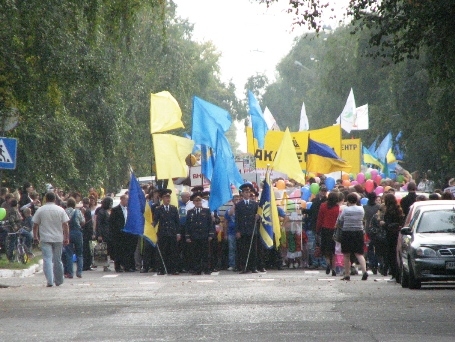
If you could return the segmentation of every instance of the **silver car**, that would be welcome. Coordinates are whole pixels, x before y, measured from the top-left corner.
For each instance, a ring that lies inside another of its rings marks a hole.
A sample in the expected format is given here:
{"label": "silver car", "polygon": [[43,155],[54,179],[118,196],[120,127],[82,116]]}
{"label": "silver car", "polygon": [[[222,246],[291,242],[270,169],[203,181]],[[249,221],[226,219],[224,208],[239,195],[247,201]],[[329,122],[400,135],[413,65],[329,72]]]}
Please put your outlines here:
{"label": "silver car", "polygon": [[420,289],[422,282],[455,280],[455,201],[441,201],[441,203],[436,203],[439,201],[428,201],[433,203],[426,205],[421,205],[413,211],[412,217],[407,225],[401,229],[401,283],[403,288]]}

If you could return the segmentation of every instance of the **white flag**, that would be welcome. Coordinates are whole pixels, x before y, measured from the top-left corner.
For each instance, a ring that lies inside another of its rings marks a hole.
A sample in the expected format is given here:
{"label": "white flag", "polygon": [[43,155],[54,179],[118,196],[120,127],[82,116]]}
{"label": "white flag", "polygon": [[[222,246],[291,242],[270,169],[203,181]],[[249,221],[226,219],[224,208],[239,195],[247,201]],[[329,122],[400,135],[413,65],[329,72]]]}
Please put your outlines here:
{"label": "white flag", "polygon": [[267,126],[269,130],[275,130],[279,131],[280,130],[278,125],[274,117],[268,108],[267,106],[264,110],[263,115],[266,122]]}
{"label": "white flag", "polygon": [[304,102],[303,101],[300,116],[299,132],[300,131],[305,131],[309,130],[309,123],[307,115],[306,116],[306,111]]}
{"label": "white flag", "polygon": [[344,108],[342,112],[339,117],[338,117],[336,122],[337,124],[341,124],[341,128],[343,128],[346,132],[350,133],[354,124],[355,115],[356,111],[356,108],[354,96],[352,88],[351,89],[349,95]]}
{"label": "white flag", "polygon": [[368,104],[364,105],[356,108],[356,111],[352,128],[352,130],[367,130],[370,128],[369,127],[369,126]]}

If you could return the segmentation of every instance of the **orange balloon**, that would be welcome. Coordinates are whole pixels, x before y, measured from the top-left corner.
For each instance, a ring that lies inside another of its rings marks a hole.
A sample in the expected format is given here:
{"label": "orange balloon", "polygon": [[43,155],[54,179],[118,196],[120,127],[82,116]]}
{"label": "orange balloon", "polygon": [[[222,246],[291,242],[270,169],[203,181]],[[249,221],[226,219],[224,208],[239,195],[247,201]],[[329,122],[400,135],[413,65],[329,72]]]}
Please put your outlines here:
{"label": "orange balloon", "polygon": [[306,209],[307,205],[306,201],[302,200],[300,202],[300,206],[302,209]]}
{"label": "orange balloon", "polygon": [[276,183],[276,187],[280,190],[286,189],[285,188],[285,184],[284,180],[280,180],[282,179],[278,180]]}
{"label": "orange balloon", "polygon": [[342,176],[342,180],[349,180],[350,178],[349,179],[349,174],[343,174]]}
{"label": "orange balloon", "polygon": [[[349,187],[351,183],[350,183],[349,179],[345,179],[345,180],[342,181],[342,185],[345,187]],[[349,175],[345,175],[348,177],[349,178]]]}

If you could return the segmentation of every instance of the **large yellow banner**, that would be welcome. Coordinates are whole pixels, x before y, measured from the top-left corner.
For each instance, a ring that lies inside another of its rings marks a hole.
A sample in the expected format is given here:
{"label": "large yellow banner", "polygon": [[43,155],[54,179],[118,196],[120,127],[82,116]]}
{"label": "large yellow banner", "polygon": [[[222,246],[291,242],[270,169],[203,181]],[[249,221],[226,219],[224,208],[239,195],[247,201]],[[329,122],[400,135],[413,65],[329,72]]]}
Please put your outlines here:
{"label": "large yellow banner", "polygon": [[[295,132],[291,132],[291,135],[295,150],[302,170],[306,170],[306,153],[308,146],[308,138],[310,137],[314,140],[328,145],[333,148],[336,154],[341,157],[341,129],[340,125],[335,125],[320,129],[307,131]],[[256,168],[266,168],[268,164],[272,164],[279,147],[284,134],[282,131],[268,131],[265,138],[264,149],[259,149],[257,143],[256,139],[253,138],[252,128],[247,127],[247,152],[255,156],[256,164]]]}
{"label": "large yellow banner", "polygon": [[360,172],[361,158],[361,139],[343,139],[341,144],[342,148],[341,154],[341,158],[348,162],[352,166],[351,173],[356,174]]}

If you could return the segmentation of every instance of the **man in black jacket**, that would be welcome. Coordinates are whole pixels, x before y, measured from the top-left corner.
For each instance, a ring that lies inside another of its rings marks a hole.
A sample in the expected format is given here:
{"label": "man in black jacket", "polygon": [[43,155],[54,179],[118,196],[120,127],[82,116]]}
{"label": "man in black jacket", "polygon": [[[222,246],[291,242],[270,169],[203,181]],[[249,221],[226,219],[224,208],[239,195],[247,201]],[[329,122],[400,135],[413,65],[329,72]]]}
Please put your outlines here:
{"label": "man in black jacket", "polygon": [[257,255],[258,233],[258,225],[259,215],[257,214],[258,208],[258,202],[250,200],[250,194],[254,189],[253,185],[249,183],[244,183],[240,188],[243,199],[235,205],[235,222],[236,236],[238,243],[240,273],[246,273],[250,271],[257,274]]}
{"label": "man in black jacket", "polygon": [[202,207],[202,195],[197,193],[191,196],[191,200],[194,202],[195,207],[187,212],[186,219],[186,228],[185,233],[186,241],[188,244],[192,253],[191,267],[194,272],[193,274],[199,275],[203,272],[209,275],[209,267],[208,263],[209,251],[209,244],[215,234],[215,230],[211,214],[210,209]]}
{"label": "man in black jacket", "polygon": [[[156,208],[154,214],[153,226],[159,225],[158,228],[158,248],[160,249],[163,260],[160,264],[158,275],[163,275],[167,272],[171,274],[178,275],[178,262],[177,243],[181,240],[180,227],[180,220],[178,210],[176,206],[170,204],[170,195],[173,191],[169,189],[161,189],[162,205]],[[166,266],[166,269],[163,265],[163,261]]]}
{"label": "man in black jacket", "polygon": [[415,201],[416,203],[417,196],[416,191],[417,187],[415,183],[413,182],[409,182],[407,187],[408,193],[407,195],[402,198],[400,204],[402,209],[405,216],[406,217],[409,212],[411,206]]}
{"label": "man in black jacket", "polygon": [[128,195],[125,194],[120,197],[120,204],[112,209],[109,219],[112,244],[112,252],[111,256],[114,260],[115,272],[135,272],[134,252],[137,244],[137,236],[124,232],[123,230],[125,226],[127,215]]}

